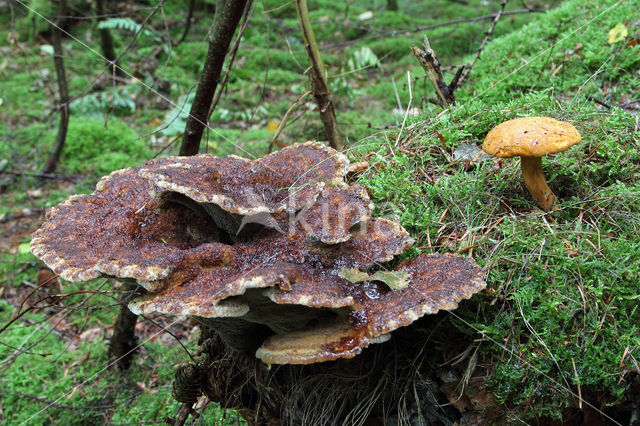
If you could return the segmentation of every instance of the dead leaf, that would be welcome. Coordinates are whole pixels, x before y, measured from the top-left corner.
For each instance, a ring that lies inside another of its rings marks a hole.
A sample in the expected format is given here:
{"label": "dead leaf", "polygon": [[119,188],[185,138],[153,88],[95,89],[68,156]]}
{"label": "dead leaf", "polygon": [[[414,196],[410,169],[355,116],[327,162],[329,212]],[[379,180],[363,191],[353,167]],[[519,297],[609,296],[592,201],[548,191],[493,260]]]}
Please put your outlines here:
{"label": "dead leaf", "polygon": [[409,285],[409,276],[407,272],[403,270],[397,271],[378,271],[373,274],[366,273],[356,268],[344,268],[339,272],[339,276],[355,284],[364,281],[379,281],[384,282],[387,286],[393,290],[403,289]]}
{"label": "dead leaf", "polygon": [[38,271],[37,280],[37,287],[44,286],[51,286],[51,285],[55,286],[60,287],[60,281],[57,275],[51,269],[47,268],[43,268]]}

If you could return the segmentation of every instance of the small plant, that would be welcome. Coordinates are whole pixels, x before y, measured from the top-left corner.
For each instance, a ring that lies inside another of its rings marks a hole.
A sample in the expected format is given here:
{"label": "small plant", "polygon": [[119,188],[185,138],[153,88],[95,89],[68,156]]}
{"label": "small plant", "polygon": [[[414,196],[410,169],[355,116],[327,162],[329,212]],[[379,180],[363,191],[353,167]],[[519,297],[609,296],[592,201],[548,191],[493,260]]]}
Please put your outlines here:
{"label": "small plant", "polygon": [[[152,31],[146,28],[142,29],[142,25],[138,24],[132,19],[127,17],[123,18],[119,17],[113,17],[100,21],[98,25],[98,29],[116,29],[125,31],[134,34],[136,34],[141,31],[141,34],[152,39],[154,42],[162,44],[164,39]],[[169,47],[164,47],[167,52]]]}

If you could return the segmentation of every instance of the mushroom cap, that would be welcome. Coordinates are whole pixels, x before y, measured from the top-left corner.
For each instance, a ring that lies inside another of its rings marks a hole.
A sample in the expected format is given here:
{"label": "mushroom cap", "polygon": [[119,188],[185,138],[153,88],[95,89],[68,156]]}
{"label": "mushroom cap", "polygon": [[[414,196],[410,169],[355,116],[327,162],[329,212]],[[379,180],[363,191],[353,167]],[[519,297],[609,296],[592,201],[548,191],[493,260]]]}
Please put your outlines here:
{"label": "mushroom cap", "polygon": [[141,168],[140,175],[148,179],[165,191],[180,193],[197,202],[215,205],[229,213],[245,216],[284,211],[296,211],[314,202],[318,195],[325,185],[344,185],[343,178],[348,170],[349,160],[342,154],[318,142],[307,142],[288,147],[252,161],[236,156],[217,157],[207,154],[185,157],[174,157],[172,162],[150,167]]}
{"label": "mushroom cap", "polygon": [[[309,244],[303,239],[292,239],[272,231],[255,240],[227,246],[217,243],[204,244],[184,255],[168,277],[153,285],[163,291],[143,296],[130,303],[130,308],[136,312],[145,314],[155,312],[170,314],[193,315],[208,318],[219,317],[217,305],[227,298],[243,295],[247,289],[277,287],[264,295],[277,304],[300,305],[316,308],[339,308],[356,305],[356,299],[360,298],[364,287],[355,286],[339,276],[339,271],[345,267],[367,268],[378,262],[386,261],[403,252],[413,241],[401,226],[385,219],[374,218],[362,233],[339,245],[318,247]],[[225,262],[208,262],[210,258],[218,260],[222,247],[233,253],[225,257]]]}
{"label": "mushroom cap", "polygon": [[559,121],[549,117],[524,117],[503,122],[490,131],[485,138],[482,149],[489,154],[502,158],[509,158],[517,156],[540,157],[550,154],[564,151],[581,141],[581,135],[570,123]]}
{"label": "mushroom cap", "polygon": [[[354,284],[340,276],[344,269],[372,270],[377,263],[389,261],[413,244],[413,240],[400,224],[383,218],[371,218],[372,204],[362,186],[348,186],[343,180],[348,166],[346,157],[319,143],[298,144],[254,161],[233,157],[194,156],[153,160],[137,168],[122,169],[100,180],[93,194],[75,196],[48,211],[45,223],[34,235],[30,249],[62,277],[71,280],[86,280],[102,275],[131,278],[152,292],[129,303],[130,309],[137,314],[156,312],[193,315],[203,318],[236,318],[268,326],[276,335],[267,339],[257,353],[265,362],[305,364],[355,356],[368,345],[388,339],[389,333],[439,309],[454,309],[458,302],[483,288],[482,271],[468,258],[444,255],[424,255],[397,265],[411,279],[407,287],[392,291],[380,282],[372,279]],[[219,229],[214,223],[219,212],[235,216],[264,214],[273,221],[252,233],[251,240],[226,244],[220,242]]]}
{"label": "mushroom cap", "polygon": [[302,210],[295,218],[297,226],[307,238],[316,239],[325,244],[336,244],[349,240],[352,236],[351,230],[354,226],[371,218],[371,212],[374,206],[370,200],[366,191],[362,186],[357,185],[339,188],[326,187],[316,202]]}
{"label": "mushroom cap", "polygon": [[374,337],[388,333],[396,329],[410,324],[419,318],[427,314],[434,314],[441,310],[452,310],[457,308],[460,301],[470,297],[484,288],[487,284],[483,279],[484,272],[468,258],[456,255],[442,254],[426,254],[400,263],[394,270],[405,270],[410,276],[410,284],[405,288],[387,292],[376,299],[371,298],[365,301],[361,309],[364,319],[367,323],[368,335]]}
{"label": "mushroom cap", "polygon": [[[483,271],[467,258],[451,255],[430,254],[417,257],[399,264],[395,270],[404,270],[411,276],[411,283],[405,288],[391,291],[375,283],[350,284],[350,292],[355,300],[353,312],[346,318],[330,326],[321,326],[303,331],[273,336],[267,339],[255,355],[268,364],[307,364],[345,358],[352,358],[369,345],[388,338],[389,333],[401,327],[409,325],[424,315],[457,308],[459,302],[470,297],[484,288],[486,284],[482,279]],[[290,291],[297,294],[298,301],[304,299],[297,284],[293,284]],[[287,294],[282,290],[276,290],[275,294]]]}
{"label": "mushroom cap", "polygon": [[[160,290],[152,283],[169,275],[181,258],[192,249],[206,242],[215,241],[218,237],[218,231],[210,218],[203,212],[194,211],[174,203],[165,203],[153,198],[153,194],[158,188],[138,176],[138,169],[126,168],[115,172],[101,179],[92,194],[72,196],[59,205],[48,210],[45,223],[34,234],[30,246],[32,253],[41,259],[55,272],[65,279],[72,281],[83,281],[96,278],[103,275],[134,279],[150,291]],[[222,260],[225,252],[220,250],[218,260]],[[147,164],[162,163],[166,160],[155,160]]]}

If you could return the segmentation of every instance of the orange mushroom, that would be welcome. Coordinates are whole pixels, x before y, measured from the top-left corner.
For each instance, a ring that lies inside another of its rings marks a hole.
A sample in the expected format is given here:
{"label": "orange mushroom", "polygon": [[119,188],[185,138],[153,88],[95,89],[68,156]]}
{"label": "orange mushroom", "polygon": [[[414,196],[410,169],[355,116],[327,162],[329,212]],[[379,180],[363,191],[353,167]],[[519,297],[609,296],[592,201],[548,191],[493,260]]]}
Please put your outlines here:
{"label": "orange mushroom", "polygon": [[521,168],[525,184],[542,210],[551,211],[556,209],[556,196],[548,186],[541,167],[541,157],[550,154],[564,151],[581,141],[581,135],[573,125],[547,117],[526,117],[507,121],[502,123],[490,131],[485,138],[482,149],[489,154],[502,158],[521,157]]}

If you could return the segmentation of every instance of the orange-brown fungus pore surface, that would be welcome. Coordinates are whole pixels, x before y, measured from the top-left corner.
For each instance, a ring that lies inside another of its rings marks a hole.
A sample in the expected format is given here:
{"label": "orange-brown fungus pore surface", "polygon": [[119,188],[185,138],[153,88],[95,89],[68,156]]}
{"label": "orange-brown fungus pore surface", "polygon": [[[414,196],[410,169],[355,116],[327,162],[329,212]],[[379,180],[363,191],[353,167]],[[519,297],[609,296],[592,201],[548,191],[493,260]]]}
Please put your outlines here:
{"label": "orange-brown fungus pore surface", "polygon": [[113,173],[100,181],[95,192],[91,194],[72,197],[47,212],[46,221],[34,235],[31,245],[31,251],[63,278],[74,281],[88,280],[104,274],[124,278],[132,278],[142,281],[157,280],[168,274],[179,261],[184,251],[208,241],[215,241],[218,237],[218,230],[209,217],[203,213],[189,210],[177,204],[159,202],[152,197],[154,187],[146,180],[139,177],[136,169],[125,169]]}
{"label": "orange-brown fungus pore surface", "polygon": [[373,206],[364,188],[360,186],[352,186],[343,188],[325,188],[320,196],[313,205],[309,206],[297,215],[296,219],[297,225],[306,236],[316,239],[325,244],[335,244],[349,240],[352,235],[350,231],[353,226],[369,219]]}
{"label": "orange-brown fungus pore surface", "polygon": [[451,310],[457,308],[458,302],[471,296],[482,289],[486,285],[482,278],[482,270],[473,263],[471,259],[459,256],[433,254],[423,255],[399,264],[396,270],[404,270],[411,276],[410,283],[406,288],[390,291],[376,299],[370,299],[364,302],[362,309],[370,337],[379,336],[411,323],[426,314],[433,314],[441,310]]}
{"label": "orange-brown fungus pore surface", "polygon": [[198,202],[213,204],[230,213],[242,215],[251,215],[265,212],[272,213],[284,210],[295,211],[314,202],[318,194],[326,184],[338,184],[346,173],[348,162],[345,156],[319,142],[308,142],[286,148],[253,161],[234,156],[216,157],[206,154],[189,157],[175,157],[172,163],[162,167],[146,168],[141,170],[141,175],[166,191],[178,192]]}

